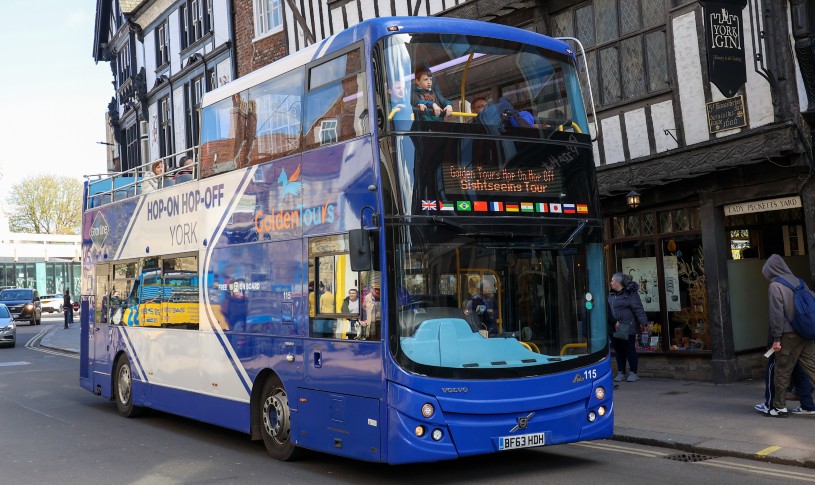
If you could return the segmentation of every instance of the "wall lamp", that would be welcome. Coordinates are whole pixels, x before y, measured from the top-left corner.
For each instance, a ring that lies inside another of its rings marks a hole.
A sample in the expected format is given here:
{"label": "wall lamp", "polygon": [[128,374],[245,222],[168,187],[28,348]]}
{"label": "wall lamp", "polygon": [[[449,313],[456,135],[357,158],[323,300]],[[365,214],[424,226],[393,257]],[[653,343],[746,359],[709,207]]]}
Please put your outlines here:
{"label": "wall lamp", "polygon": [[631,190],[626,196],[626,202],[628,206],[632,209],[637,208],[640,204],[641,200],[640,199],[640,194],[634,190]]}

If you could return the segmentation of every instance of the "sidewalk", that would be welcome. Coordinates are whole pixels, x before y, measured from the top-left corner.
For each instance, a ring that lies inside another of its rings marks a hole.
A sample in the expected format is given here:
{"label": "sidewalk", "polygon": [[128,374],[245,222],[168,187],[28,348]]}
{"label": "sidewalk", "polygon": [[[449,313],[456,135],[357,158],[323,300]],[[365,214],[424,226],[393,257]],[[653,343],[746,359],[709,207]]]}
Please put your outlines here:
{"label": "sidewalk", "polygon": [[[615,424],[615,440],[673,448],[683,451],[716,456],[729,456],[815,468],[815,415],[805,416],[790,415],[786,418],[768,418],[755,411],[752,407],[763,400],[764,386],[761,381],[747,381],[723,385],[704,382],[644,378],[634,383],[622,382],[614,392]],[[40,346],[78,353],[80,326],[78,320],[67,330],[56,324],[42,339]],[[799,405],[798,401],[789,401],[787,407],[791,409]]]}

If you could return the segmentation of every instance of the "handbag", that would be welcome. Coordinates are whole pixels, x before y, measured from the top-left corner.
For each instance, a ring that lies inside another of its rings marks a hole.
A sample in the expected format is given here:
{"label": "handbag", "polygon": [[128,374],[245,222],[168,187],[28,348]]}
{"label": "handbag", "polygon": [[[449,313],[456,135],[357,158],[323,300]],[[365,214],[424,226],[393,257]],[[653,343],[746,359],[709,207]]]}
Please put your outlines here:
{"label": "handbag", "polygon": [[633,322],[625,323],[621,322],[619,326],[615,330],[613,334],[614,338],[626,340],[629,338],[630,329]]}

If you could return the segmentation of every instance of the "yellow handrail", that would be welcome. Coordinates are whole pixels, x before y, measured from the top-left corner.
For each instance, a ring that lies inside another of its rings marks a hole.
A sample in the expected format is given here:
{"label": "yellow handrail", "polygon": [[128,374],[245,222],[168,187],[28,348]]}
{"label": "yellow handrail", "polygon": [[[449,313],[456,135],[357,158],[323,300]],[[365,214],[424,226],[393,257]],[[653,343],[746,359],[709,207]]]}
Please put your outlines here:
{"label": "yellow handrail", "polygon": [[570,343],[565,345],[561,348],[560,353],[561,356],[565,355],[566,350],[570,348],[583,348],[583,349],[587,348],[587,344],[585,343]]}

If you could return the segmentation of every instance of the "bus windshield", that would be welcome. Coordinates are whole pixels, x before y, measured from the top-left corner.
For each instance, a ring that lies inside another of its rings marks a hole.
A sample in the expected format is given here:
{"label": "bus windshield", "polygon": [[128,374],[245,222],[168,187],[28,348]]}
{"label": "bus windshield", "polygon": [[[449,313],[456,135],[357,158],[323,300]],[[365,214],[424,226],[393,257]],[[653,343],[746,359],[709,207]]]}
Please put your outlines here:
{"label": "bus windshield", "polygon": [[[572,60],[566,55],[515,42],[463,35],[435,34],[397,34],[384,39],[386,75],[384,81],[387,85],[380,91],[387,94],[388,128],[397,131],[431,131],[498,134],[510,129],[516,136],[541,137],[554,130],[578,130],[586,134],[585,117],[577,78]],[[434,104],[442,110],[449,106],[447,112],[435,113]]]}
{"label": "bus windshield", "polygon": [[466,226],[452,227],[436,219],[393,225],[397,305],[392,332],[397,335],[395,354],[402,366],[420,374],[469,378],[544,374],[564,370],[570,360],[604,350],[605,344],[605,307],[594,308],[588,275],[602,274],[598,256],[602,251],[601,228],[577,224],[549,228],[546,235],[505,235],[500,226],[485,231]]}

